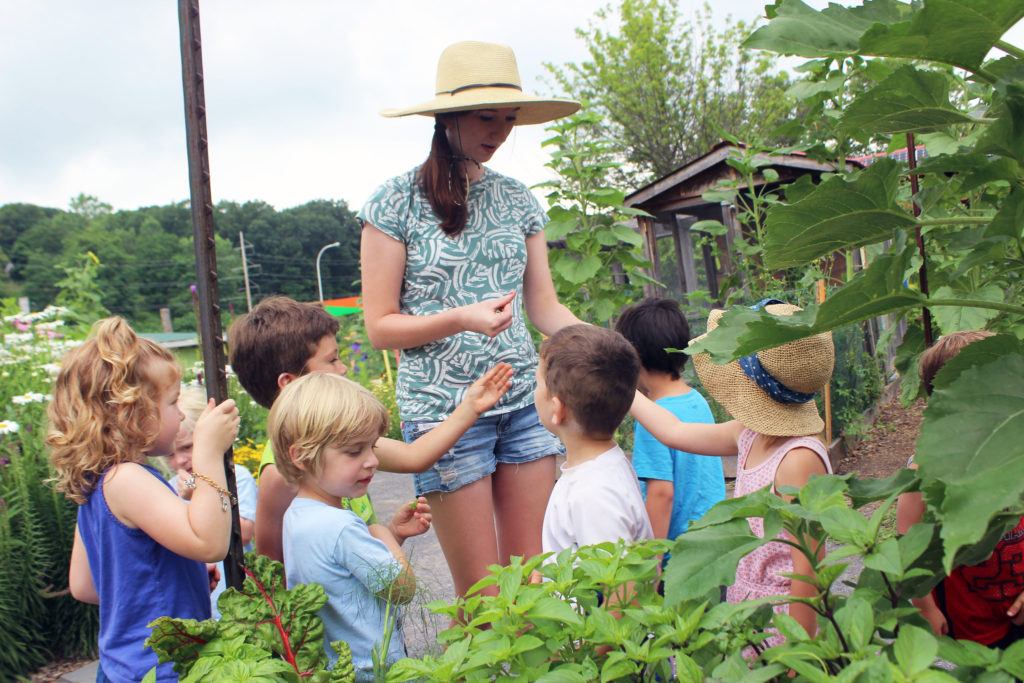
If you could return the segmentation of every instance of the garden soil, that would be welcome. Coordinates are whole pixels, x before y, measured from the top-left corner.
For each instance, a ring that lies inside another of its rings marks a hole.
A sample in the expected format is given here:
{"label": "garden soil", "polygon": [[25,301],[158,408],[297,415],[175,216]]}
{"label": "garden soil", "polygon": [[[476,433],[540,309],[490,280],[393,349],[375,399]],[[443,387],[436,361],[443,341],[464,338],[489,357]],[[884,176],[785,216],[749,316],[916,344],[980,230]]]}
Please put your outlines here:
{"label": "garden soil", "polygon": [[[875,421],[862,438],[849,450],[849,454],[833,464],[837,473],[854,473],[862,477],[879,478],[888,476],[904,466],[913,452],[922,418],[923,402],[905,409],[894,401],[879,408]],[[447,619],[431,614],[426,606],[431,600],[454,600],[454,591],[449,572],[433,529],[425,534],[406,541],[405,548],[420,584],[420,594],[405,614],[403,624],[409,655],[420,656],[428,652],[438,653],[437,634],[448,626]],[[381,520],[387,520],[399,506],[413,500],[412,476],[379,472],[371,483],[370,494]],[[40,683],[58,681],[63,674],[80,666],[84,662],[56,662],[34,673],[30,680]],[[852,578],[859,568],[851,567],[849,572]]]}

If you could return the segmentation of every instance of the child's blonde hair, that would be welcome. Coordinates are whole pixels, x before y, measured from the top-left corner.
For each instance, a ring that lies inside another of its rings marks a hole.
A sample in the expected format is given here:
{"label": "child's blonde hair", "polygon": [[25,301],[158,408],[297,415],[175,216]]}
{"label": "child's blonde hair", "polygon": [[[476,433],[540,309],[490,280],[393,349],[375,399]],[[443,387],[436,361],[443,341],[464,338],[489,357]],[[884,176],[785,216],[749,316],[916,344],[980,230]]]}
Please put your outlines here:
{"label": "child's blonde hair", "polygon": [[184,432],[190,434],[194,431],[197,421],[199,417],[205,409],[208,403],[206,391],[203,387],[194,385],[186,385],[181,388],[178,402],[178,406],[184,416],[181,427]]}
{"label": "child's blonde hair", "polygon": [[927,394],[930,396],[933,390],[933,382],[936,375],[947,362],[959,354],[967,345],[994,335],[994,332],[983,330],[953,332],[942,336],[932,346],[922,353],[919,363],[919,368],[921,379]]}
{"label": "child's blonde hair", "polygon": [[54,480],[56,488],[77,504],[83,504],[104,471],[116,464],[136,461],[154,442],[160,426],[159,402],[161,393],[180,380],[180,372],[172,354],[154,342],[138,337],[125,320],[118,316],[97,321],[85,343],[65,355],[55,383],[52,400],[48,408],[49,428],[46,440],[56,474]]}
{"label": "child's blonde hair", "polygon": [[343,448],[374,441],[387,431],[388,411],[372,393],[358,384],[343,377],[327,373],[313,373],[299,378],[285,386],[272,408],[268,418],[268,432],[272,442],[278,470],[285,480],[293,484],[297,483],[306,475],[319,476],[323,463],[322,454],[325,447]]}

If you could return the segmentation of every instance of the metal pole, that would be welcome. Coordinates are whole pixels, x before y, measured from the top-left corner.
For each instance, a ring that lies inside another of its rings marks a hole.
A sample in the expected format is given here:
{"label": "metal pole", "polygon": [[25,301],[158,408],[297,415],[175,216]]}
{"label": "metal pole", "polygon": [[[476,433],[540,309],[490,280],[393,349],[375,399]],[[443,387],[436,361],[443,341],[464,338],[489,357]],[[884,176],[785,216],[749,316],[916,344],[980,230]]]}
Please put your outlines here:
{"label": "metal pole", "polygon": [[247,307],[248,312],[252,310],[251,294],[250,289],[249,275],[247,265],[247,257],[243,232],[239,231],[240,246],[242,263],[243,276],[246,299]]}
{"label": "metal pole", "polygon": [[[913,133],[906,133],[909,171],[909,177],[912,195],[912,209],[915,217],[920,217],[921,209],[917,201],[919,192],[918,181],[918,176],[915,172],[917,166],[916,161],[916,152],[915,139]],[[927,297],[929,293],[927,259],[924,241],[920,225],[915,227],[915,238],[921,260],[921,264],[919,268],[919,280],[921,293]],[[930,348],[934,341],[934,336],[932,324],[932,317],[929,309],[926,305],[922,310],[922,323],[924,334],[924,340],[926,348]]]}
{"label": "metal pole", "polygon": [[322,254],[328,249],[340,246],[340,242],[333,242],[321,248],[318,253],[316,259],[316,271],[318,286],[319,301],[322,304],[324,300],[320,263]]}
{"label": "metal pole", "polygon": [[[200,334],[204,365],[204,377],[208,397],[214,398],[218,404],[227,399],[227,384],[218,291],[213,210],[209,168],[199,9],[198,0],[179,0],[178,4],[190,194],[196,264]],[[243,581],[243,553],[237,503],[231,509],[231,535],[228,555],[225,559],[226,584],[230,587],[240,588]],[[237,498],[233,452],[230,447],[223,455],[227,488]]]}

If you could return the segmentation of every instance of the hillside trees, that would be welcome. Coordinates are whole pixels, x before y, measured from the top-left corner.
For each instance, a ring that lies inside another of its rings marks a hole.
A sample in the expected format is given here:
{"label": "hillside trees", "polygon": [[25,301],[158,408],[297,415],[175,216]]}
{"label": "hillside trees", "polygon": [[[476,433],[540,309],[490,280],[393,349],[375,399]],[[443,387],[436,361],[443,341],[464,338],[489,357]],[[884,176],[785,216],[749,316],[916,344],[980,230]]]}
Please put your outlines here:
{"label": "hillside trees", "polygon": [[[82,194],[72,200],[70,212],[27,204],[0,205],[0,248],[9,258],[7,294],[28,296],[35,310],[53,302],[58,290],[54,284],[64,276],[66,267],[79,263],[84,254],[92,252],[100,260],[96,275],[106,310],[125,317],[143,329],[158,329],[158,309],[169,306],[176,329],[191,329],[195,325],[190,285],[196,281],[190,210],[187,201],[115,212],[97,198]],[[280,211],[263,202],[222,202],[216,207],[217,252],[221,302],[225,310],[244,310],[245,303],[238,232],[245,232],[254,302],[271,294],[285,294],[301,300],[316,300],[315,255],[322,246],[338,240],[343,246],[326,252],[322,260],[325,296],[342,296],[357,293],[359,225],[344,202],[321,200]]]}

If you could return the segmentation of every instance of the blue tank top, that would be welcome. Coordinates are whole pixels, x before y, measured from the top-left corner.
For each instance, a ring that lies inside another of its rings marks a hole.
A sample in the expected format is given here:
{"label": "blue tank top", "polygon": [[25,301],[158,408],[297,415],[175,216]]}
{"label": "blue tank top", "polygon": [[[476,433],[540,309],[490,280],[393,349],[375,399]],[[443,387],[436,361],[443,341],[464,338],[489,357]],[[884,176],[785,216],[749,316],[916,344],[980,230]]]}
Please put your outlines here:
{"label": "blue tank top", "polygon": [[[140,681],[151,668],[158,664],[155,651],[142,645],[151,632],[146,624],[161,616],[203,620],[211,617],[209,582],[204,563],[182,557],[162,546],[141,530],[128,527],[118,520],[110,510],[104,497],[103,488],[108,470],[85,504],[79,507],[77,518],[78,526],[87,554],[94,584],[100,599],[100,622],[99,639],[100,665],[107,678],[115,683]],[[158,667],[157,681],[178,681],[169,661]],[[144,465],[145,469],[170,488],[154,468]]]}

